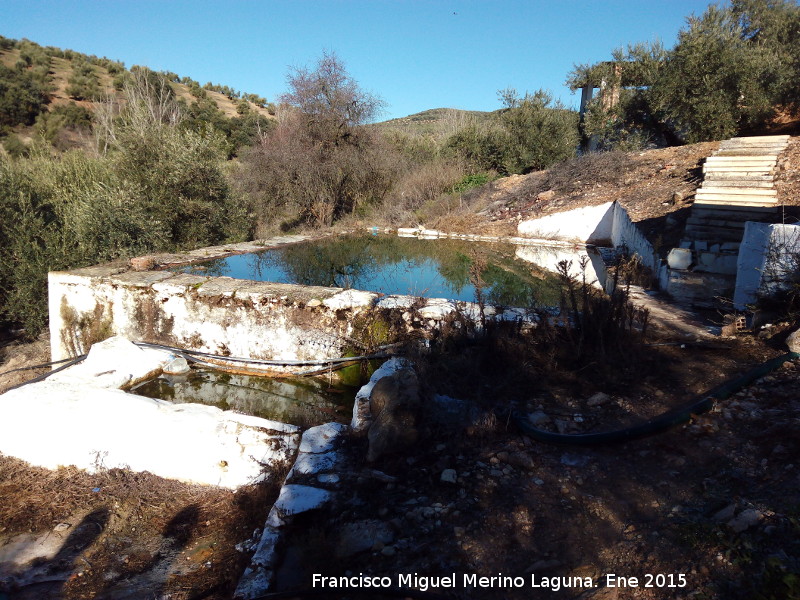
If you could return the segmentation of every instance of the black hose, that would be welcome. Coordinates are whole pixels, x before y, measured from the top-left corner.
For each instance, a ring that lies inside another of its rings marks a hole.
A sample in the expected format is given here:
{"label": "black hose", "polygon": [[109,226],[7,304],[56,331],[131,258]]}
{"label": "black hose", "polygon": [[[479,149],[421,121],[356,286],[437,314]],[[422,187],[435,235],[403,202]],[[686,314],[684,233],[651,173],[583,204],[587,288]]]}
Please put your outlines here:
{"label": "black hose", "polygon": [[512,416],[516,424],[523,433],[538,441],[555,444],[581,445],[585,446],[625,442],[659,433],[672,427],[689,421],[693,415],[701,414],[711,409],[715,400],[724,400],[745,386],[782,365],[786,361],[800,358],[800,353],[790,352],[779,357],[771,359],[736,378],[719,385],[707,393],[685,404],[639,424],[627,428],[604,432],[581,434],[562,434],[535,428],[523,413],[515,411]]}
{"label": "black hose", "polygon": [[258,359],[242,357],[235,357],[218,355],[192,350],[187,350],[161,344],[142,342],[134,342],[137,346],[154,348],[168,350],[178,354],[199,357],[211,358],[216,360],[245,363],[269,366],[311,366],[332,364],[387,357],[382,353],[368,355],[325,359],[307,360],[278,360]]}
{"label": "black hose", "polygon": [[[89,354],[83,354],[72,359],[67,359],[69,362],[56,369],[52,370],[47,373],[43,374],[32,379],[8,388],[6,392],[19,388],[25,385],[42,381],[52,375],[68,368],[84,360]],[[60,363],[65,361],[56,361]]]}
{"label": "black hose", "polygon": [[73,360],[72,358],[69,358],[31,366],[16,368],[11,370],[0,373],[0,377],[11,373],[30,370],[34,370],[51,366],[67,362]]}

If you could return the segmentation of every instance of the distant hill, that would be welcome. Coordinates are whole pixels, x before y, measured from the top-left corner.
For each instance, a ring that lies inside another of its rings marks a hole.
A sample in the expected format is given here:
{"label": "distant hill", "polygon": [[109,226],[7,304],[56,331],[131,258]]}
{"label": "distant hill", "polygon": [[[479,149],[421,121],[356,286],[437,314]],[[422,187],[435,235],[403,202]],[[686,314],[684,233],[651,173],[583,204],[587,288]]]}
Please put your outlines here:
{"label": "distant hill", "polygon": [[447,137],[467,125],[473,124],[478,125],[490,121],[497,112],[471,111],[449,108],[437,108],[427,110],[404,117],[376,123],[376,127],[382,130],[394,130],[409,135],[442,139]]}

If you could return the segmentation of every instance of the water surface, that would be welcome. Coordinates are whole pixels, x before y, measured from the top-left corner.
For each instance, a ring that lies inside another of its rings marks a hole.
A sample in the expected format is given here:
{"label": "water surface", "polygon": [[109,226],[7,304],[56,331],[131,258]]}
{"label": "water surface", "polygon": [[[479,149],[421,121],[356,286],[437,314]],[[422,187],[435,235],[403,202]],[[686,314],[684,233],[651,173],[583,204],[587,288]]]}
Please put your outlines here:
{"label": "water surface", "polygon": [[223,276],[260,281],[365,290],[388,295],[405,295],[465,301],[477,301],[479,292],[488,304],[509,306],[558,305],[559,281],[554,274],[515,257],[516,245],[503,243],[487,243],[445,239],[430,240],[367,234],[344,236],[288,245],[251,254],[236,255],[173,269],[183,272],[201,275]]}
{"label": "water surface", "polygon": [[131,391],[142,396],[166,400],[176,403],[198,403],[304,427],[308,427],[332,421],[347,423],[351,417],[356,389],[343,386],[330,386],[325,382],[318,379],[295,379],[273,378],[233,374],[202,368],[193,368],[188,375],[169,375],[165,374],[134,387]]}

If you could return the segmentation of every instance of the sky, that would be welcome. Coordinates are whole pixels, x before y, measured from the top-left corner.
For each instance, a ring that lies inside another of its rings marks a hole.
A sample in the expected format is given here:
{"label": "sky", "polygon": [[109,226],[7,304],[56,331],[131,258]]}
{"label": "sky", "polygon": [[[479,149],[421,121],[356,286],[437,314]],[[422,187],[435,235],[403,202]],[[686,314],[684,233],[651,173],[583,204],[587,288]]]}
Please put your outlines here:
{"label": "sky", "polygon": [[382,119],[395,118],[439,107],[489,111],[500,108],[497,91],[512,87],[521,94],[545,88],[569,107],[577,108],[580,93],[572,94],[563,83],[575,65],[609,60],[612,50],[631,43],[659,40],[671,48],[688,15],[701,15],[710,2],[699,0],[239,0],[218,1],[196,0],[0,0],[0,35],[120,60],[128,67],[136,64],[174,72],[203,83],[210,81],[275,100],[287,90],[286,76],[292,67],[312,67],[324,52],[334,52],[363,89],[382,98],[387,106]]}

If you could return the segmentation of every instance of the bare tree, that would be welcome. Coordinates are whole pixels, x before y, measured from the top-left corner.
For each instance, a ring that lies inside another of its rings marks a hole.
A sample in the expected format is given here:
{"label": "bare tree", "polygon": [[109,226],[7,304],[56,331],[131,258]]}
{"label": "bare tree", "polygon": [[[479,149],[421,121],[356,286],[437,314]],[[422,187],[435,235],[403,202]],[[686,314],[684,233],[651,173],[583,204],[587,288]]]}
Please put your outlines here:
{"label": "bare tree", "polygon": [[336,219],[356,209],[360,204],[383,198],[390,187],[394,169],[391,153],[380,138],[363,126],[378,115],[383,103],[379,98],[362,90],[347,73],[341,61],[333,54],[324,54],[314,70],[294,68],[288,77],[290,91],[281,97],[282,104],[278,127],[263,137],[262,142],[244,158],[245,172],[242,185],[254,201],[253,210],[259,221],[255,229],[264,232],[266,223],[276,217],[276,209],[293,212],[309,222],[318,225],[329,225]]}
{"label": "bare tree", "polygon": [[361,89],[353,78],[347,72],[341,60],[333,53],[324,53],[313,71],[303,68],[294,68],[286,78],[291,91],[281,96],[281,101],[297,108],[305,120],[310,134],[325,141],[332,142],[349,137],[353,128],[371,121],[381,113],[385,105],[383,100]]}

